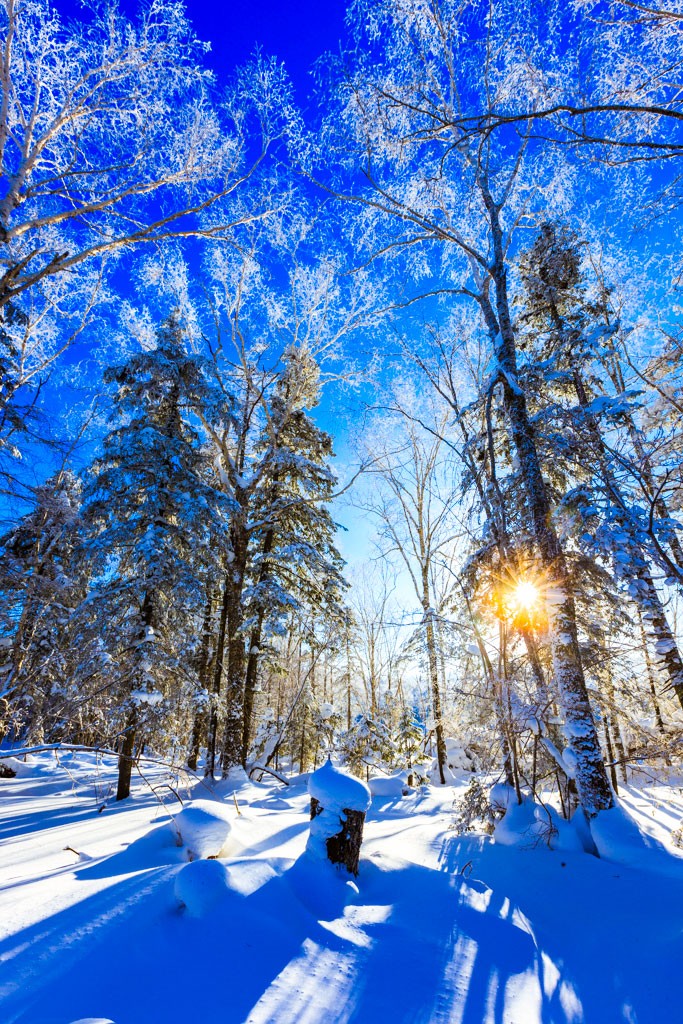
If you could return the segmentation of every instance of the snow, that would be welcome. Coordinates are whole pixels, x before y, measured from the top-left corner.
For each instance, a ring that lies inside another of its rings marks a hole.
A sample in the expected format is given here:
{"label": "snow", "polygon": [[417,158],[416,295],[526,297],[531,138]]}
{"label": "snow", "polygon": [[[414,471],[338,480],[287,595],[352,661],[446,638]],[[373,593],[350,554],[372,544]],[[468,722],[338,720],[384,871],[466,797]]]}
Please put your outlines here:
{"label": "snow", "polygon": [[369,780],[368,785],[373,798],[399,798],[410,793],[410,789],[407,782],[407,772],[402,772],[395,775],[374,777]]}
{"label": "snow", "polygon": [[500,845],[525,849],[532,849],[542,845],[552,850],[579,852],[584,850],[584,842],[574,820],[567,822],[550,806],[544,806],[528,798],[518,803],[514,789],[503,785],[495,786],[490,799],[493,806],[506,812],[496,825],[493,835],[494,842]]}
{"label": "snow", "polygon": [[215,860],[197,860],[186,864],[176,876],[174,886],[174,894],[179,903],[193,916],[200,917],[226,897],[229,891],[229,871],[222,862]]}
{"label": "snow", "polygon": [[202,858],[217,857],[224,851],[232,830],[229,810],[217,801],[196,800],[187,806],[173,819],[171,827],[176,835],[178,844],[184,846],[191,860]]}
{"label": "snow", "polygon": [[679,877],[683,868],[683,861],[670,857],[661,841],[639,828],[636,822],[622,803],[618,801],[610,810],[600,812],[591,823],[591,834],[600,856],[615,862]]}
{"label": "snow", "polygon": [[324,809],[338,813],[348,810],[359,811],[365,813],[370,805],[371,794],[367,785],[354,776],[337,768],[328,760],[316,771],[311,775],[308,781],[308,788],[310,796],[318,800]]}
{"label": "snow", "polygon": [[[617,847],[621,816],[606,811],[593,826],[603,857],[538,844],[507,846],[483,836],[459,836],[451,829],[453,796],[464,791],[470,772],[459,789],[421,787],[396,800],[374,797],[367,811],[359,877],[350,885],[327,864],[305,855],[310,820],[307,778],[294,778],[288,788],[269,778],[259,785],[234,779],[242,816],[233,816],[230,855],[218,861],[187,861],[187,850],[176,846],[169,821],[180,809],[159,767],[144,771],[164,803],[138,778],[129,800],[100,809],[115,783],[115,762],[80,753],[71,757],[40,754],[22,766],[22,775],[0,783],[0,1019],[5,1024],[65,1024],[88,1021],[136,1024],[214,1020],[227,1024],[415,1024],[620,1024],[657,1024],[679,1020],[683,983],[679,967],[683,953],[683,862],[666,838],[683,818],[683,794],[677,785],[656,783],[619,790],[623,808],[660,848],[643,844],[636,864],[631,850]],[[175,884],[202,894],[201,871],[214,873],[205,885],[217,898],[193,910],[179,908]],[[205,785],[171,780],[189,808],[204,800],[234,814],[233,802],[208,799]],[[80,862],[66,846],[90,856]]]}

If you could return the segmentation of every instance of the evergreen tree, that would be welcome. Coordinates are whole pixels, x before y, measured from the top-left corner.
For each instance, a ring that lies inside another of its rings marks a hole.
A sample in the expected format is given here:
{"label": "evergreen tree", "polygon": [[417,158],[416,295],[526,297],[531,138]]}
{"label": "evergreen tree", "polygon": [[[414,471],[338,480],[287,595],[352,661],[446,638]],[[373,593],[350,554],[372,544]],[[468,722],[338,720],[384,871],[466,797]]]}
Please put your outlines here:
{"label": "evergreen tree", "polygon": [[65,469],[34,490],[34,506],[0,542],[0,623],[2,631],[2,699],[0,703],[0,735],[4,736],[10,729],[15,737],[40,741],[47,735],[54,735],[53,728],[66,712],[64,688],[70,676],[69,666],[70,656],[67,631],[74,609],[82,598],[86,584],[74,555],[78,537],[81,496],[80,480]]}
{"label": "evergreen tree", "polygon": [[227,501],[206,479],[206,462],[197,433],[182,413],[200,401],[206,409],[211,400],[198,359],[185,352],[182,326],[174,313],[158,331],[155,349],[134,355],[123,365],[107,370],[104,380],[115,387],[112,417],[116,424],[104,440],[102,453],[94,462],[86,484],[84,514],[88,530],[85,546],[94,579],[84,612],[96,611],[92,625],[99,628],[117,680],[117,716],[121,747],[117,799],[128,797],[133,758],[150,736],[158,735],[163,718],[197,687],[191,662],[205,595],[204,577],[213,557],[208,546]]}

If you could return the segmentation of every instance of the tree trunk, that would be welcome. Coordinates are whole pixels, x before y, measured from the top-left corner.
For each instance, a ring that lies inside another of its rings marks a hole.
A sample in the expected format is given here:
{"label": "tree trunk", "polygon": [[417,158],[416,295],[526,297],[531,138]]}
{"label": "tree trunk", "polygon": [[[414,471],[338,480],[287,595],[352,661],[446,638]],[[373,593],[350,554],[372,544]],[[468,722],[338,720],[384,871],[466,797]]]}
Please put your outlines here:
{"label": "tree trunk", "polygon": [[118,777],[116,801],[120,801],[129,797],[130,792],[133,762],[137,725],[137,710],[133,706],[128,716],[118,761]]}
{"label": "tree trunk", "polygon": [[654,644],[654,651],[657,667],[668,677],[668,686],[675,694],[679,702],[683,708],[683,661],[651,573],[644,563],[637,568],[629,588],[629,593],[637,603],[641,619],[641,629],[644,623]]}
{"label": "tree trunk", "polygon": [[446,783],[445,770],[447,762],[447,756],[443,724],[441,698],[438,675],[438,662],[433,617],[433,610],[428,604],[428,594],[427,601],[424,611],[426,634],[426,640],[432,699],[439,777],[442,785]]}
{"label": "tree trunk", "polygon": [[241,763],[244,705],[245,667],[245,647],[241,631],[243,623],[243,590],[248,554],[249,536],[243,524],[238,522],[231,532],[233,560],[228,573],[228,600],[226,638],[227,653],[226,694],[226,715],[221,766],[224,773]]}
{"label": "tree trunk", "polygon": [[212,687],[212,699],[209,722],[207,760],[205,768],[205,775],[214,777],[216,762],[217,735],[219,722],[218,705],[221,693],[224,661],[226,629],[230,591],[228,575],[227,573],[224,584],[218,633],[216,641]]}
{"label": "tree trunk", "polygon": [[[208,677],[210,662],[210,647],[211,621],[214,611],[214,594],[213,587],[209,586],[207,590],[206,604],[202,626],[201,643],[197,666],[197,674],[199,683],[204,691],[208,688]],[[206,709],[203,707],[195,713],[187,765],[190,770],[196,771],[202,742],[205,738],[208,724]]]}
{"label": "tree trunk", "polygon": [[[257,610],[257,619],[249,639],[244,691],[243,712],[243,724],[241,754],[241,763],[246,768],[248,754],[253,728],[253,716],[260,650],[260,646],[265,610],[265,605],[261,602]],[[257,584],[262,588],[269,578],[268,560],[273,547],[275,532],[272,526],[267,532],[263,542],[261,567]]]}
{"label": "tree trunk", "polygon": [[552,510],[541,468],[532,425],[529,418],[525,395],[518,383],[515,340],[509,308],[503,237],[499,210],[485,184],[480,188],[489,217],[494,260],[490,270],[496,293],[496,309],[495,314],[486,292],[481,297],[480,303],[491,336],[500,373],[506,412],[531,515],[531,524],[542,568],[552,582],[554,593],[550,603],[551,639],[555,682],[559,690],[570,746],[575,758],[575,778],[581,803],[589,817],[613,806],[613,795],[607,775],[585,681],[577,634],[575,607],[563,551],[552,523]]}

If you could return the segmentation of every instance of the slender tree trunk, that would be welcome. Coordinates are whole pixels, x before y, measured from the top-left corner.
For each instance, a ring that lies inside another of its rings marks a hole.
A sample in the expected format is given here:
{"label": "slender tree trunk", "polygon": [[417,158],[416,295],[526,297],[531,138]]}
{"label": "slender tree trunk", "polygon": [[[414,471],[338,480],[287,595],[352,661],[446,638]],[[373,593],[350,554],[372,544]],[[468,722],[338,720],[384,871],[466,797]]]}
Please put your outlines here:
{"label": "slender tree trunk", "polygon": [[641,618],[641,628],[645,622],[653,644],[657,667],[664,673],[668,680],[668,684],[683,708],[683,660],[650,571],[642,562],[637,568],[629,588],[629,593],[637,603]]}
{"label": "slender tree trunk", "polygon": [[[663,671],[668,677],[670,686],[683,707],[683,661],[652,576],[644,547],[635,537],[630,537],[631,558],[627,561],[615,560],[615,572],[618,577],[628,583],[629,594],[637,604],[641,622],[646,621],[654,644],[655,655]],[[596,451],[607,491],[617,508],[626,510],[626,502],[609,464],[599,424],[592,415],[587,415],[586,420],[589,433]],[[579,403],[585,411],[589,404],[584,385],[577,368],[574,372],[574,381]],[[555,313],[557,323],[561,325],[558,315]]]}
{"label": "slender tree trunk", "polygon": [[351,730],[352,718],[352,699],[351,676],[350,639],[350,623],[349,614],[347,611],[345,619],[346,666],[346,709],[347,731]]}
{"label": "slender tree trunk", "polygon": [[657,728],[661,734],[665,734],[666,732],[659,702],[656,691],[655,676],[649,651],[642,616],[639,609],[639,621],[641,640],[649,686]]}
{"label": "slender tree trunk", "polygon": [[443,786],[446,782],[445,771],[447,760],[447,756],[443,724],[443,717],[438,674],[438,663],[435,632],[433,618],[433,610],[429,604],[429,594],[427,590],[424,600],[424,618],[433,712],[435,725],[434,729],[436,741],[437,759],[440,781]]}
{"label": "slender tree trunk", "polygon": [[[243,708],[243,724],[241,754],[241,763],[246,768],[247,760],[253,727],[253,716],[262,631],[266,608],[262,601],[256,611],[257,619],[249,639],[245,680]],[[267,532],[263,542],[261,568],[259,574],[258,584],[261,589],[268,580],[270,574],[269,559],[273,547],[275,532],[272,526]]]}
{"label": "slender tree trunk", "polygon": [[137,709],[132,706],[126,721],[125,731],[118,760],[118,775],[116,801],[120,801],[129,797],[130,793],[131,781],[137,726]]}
{"label": "slender tree trunk", "polygon": [[244,706],[245,664],[245,646],[242,634],[243,616],[243,589],[248,555],[249,535],[243,523],[235,523],[231,532],[232,548],[234,557],[228,573],[229,589],[226,635],[226,643],[228,659],[226,678],[226,716],[222,757],[222,766],[224,773],[241,762]]}
{"label": "slender tree trunk", "polygon": [[607,754],[610,765],[610,775],[613,788],[615,793],[618,794],[618,784],[616,766],[614,763],[614,754],[609,725],[609,717],[605,714],[603,721]]}
{"label": "slender tree trunk", "polygon": [[218,632],[215,649],[211,707],[209,719],[207,760],[204,774],[213,778],[215,774],[219,717],[218,710],[222,687],[228,609],[230,597],[230,587],[228,574],[226,574],[223,590]]}
{"label": "slender tree trunk", "polygon": [[[210,585],[207,589],[205,609],[202,626],[201,642],[197,668],[198,681],[203,690],[207,689],[210,654],[211,621],[214,613],[214,594],[213,589]],[[208,719],[206,708],[203,707],[195,711],[191,740],[187,764],[190,770],[196,771],[201,747],[207,732]]]}

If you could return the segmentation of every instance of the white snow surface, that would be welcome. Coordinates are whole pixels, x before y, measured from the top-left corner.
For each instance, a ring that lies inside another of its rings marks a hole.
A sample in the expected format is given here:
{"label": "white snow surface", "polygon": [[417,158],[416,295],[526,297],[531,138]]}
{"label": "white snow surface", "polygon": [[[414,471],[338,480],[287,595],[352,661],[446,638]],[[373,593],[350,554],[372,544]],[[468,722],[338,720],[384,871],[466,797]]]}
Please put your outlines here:
{"label": "white snow surface", "polygon": [[378,776],[370,778],[368,785],[373,798],[399,798],[410,793],[410,788],[407,781],[408,772],[405,771],[391,776]]}
{"label": "white snow surface", "polygon": [[[214,787],[174,778],[170,790],[160,769],[144,772],[154,791],[138,778],[131,799],[114,804],[115,763],[100,764],[94,755],[40,755],[24,765],[16,779],[0,781],[0,1020],[5,1024],[69,1024],[77,1021],[154,1024],[176,1021],[219,1021],[223,1024],[564,1024],[658,1024],[679,1019],[683,995],[683,879],[682,862],[665,838],[683,817],[683,789],[658,783],[622,788],[619,813],[598,823],[596,840],[609,857],[596,858],[578,850],[551,850],[543,843],[508,847],[479,835],[458,836],[451,828],[454,788],[421,787],[404,796],[374,797],[368,810],[358,879],[351,883],[304,852],[309,831],[309,799],[306,777],[284,787],[271,778],[257,785],[239,777]],[[232,816],[231,855],[218,861],[187,861],[187,849],[176,846],[169,818],[180,810],[174,793],[220,805]],[[213,897],[182,909],[175,893],[187,885],[191,897],[208,889]],[[640,831],[632,832],[626,812],[637,820]],[[242,814],[235,816],[233,792]]]}

